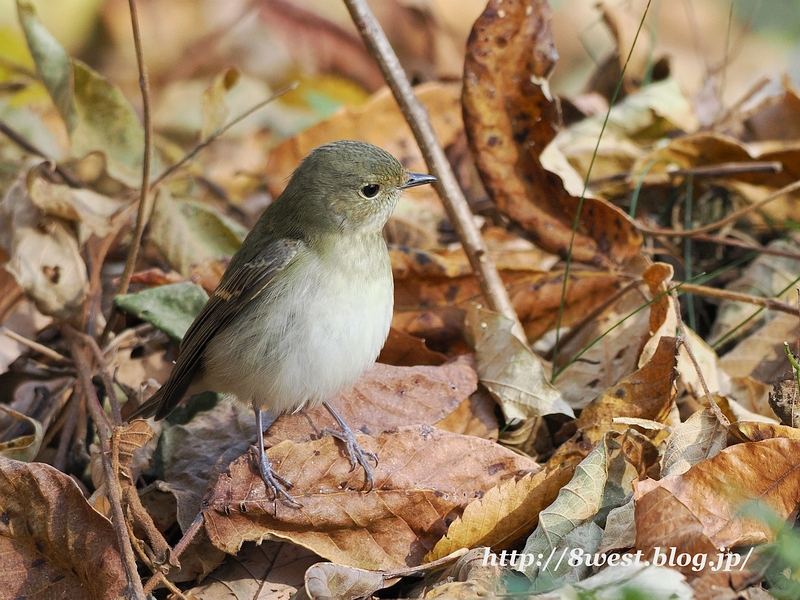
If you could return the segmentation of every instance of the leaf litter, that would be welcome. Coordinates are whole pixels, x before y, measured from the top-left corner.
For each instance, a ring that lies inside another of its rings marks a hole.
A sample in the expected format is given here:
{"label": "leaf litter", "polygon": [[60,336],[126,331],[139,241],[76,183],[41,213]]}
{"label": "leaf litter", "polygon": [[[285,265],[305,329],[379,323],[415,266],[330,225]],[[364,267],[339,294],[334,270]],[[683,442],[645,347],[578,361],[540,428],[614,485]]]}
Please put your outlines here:
{"label": "leaf litter", "polygon": [[[0,315],[4,334],[0,348],[2,514],[2,558],[14,596],[43,593],[92,598],[126,593],[125,553],[120,550],[120,527],[130,531],[134,559],[153,579],[200,598],[367,597],[382,589],[393,597],[460,597],[638,590],[649,597],[715,597],[766,587],[778,597],[795,598],[798,539],[780,527],[797,516],[795,407],[776,382],[796,382],[782,347],[797,337],[797,197],[790,188],[799,174],[797,88],[787,77],[754,86],[735,103],[712,95],[721,75],[711,72],[701,91],[675,52],[646,29],[626,62],[643,10],[601,5],[596,27],[608,27],[614,47],[588,77],[584,92],[555,93],[550,82],[559,55],[574,52],[552,29],[561,16],[543,0],[493,0],[460,18],[444,3],[386,2],[379,12],[451,159],[524,329],[525,339],[481,304],[480,288],[433,189],[406,195],[386,231],[397,292],[392,332],[378,364],[332,402],[366,448],[379,453],[375,489],[368,493],[335,440],[322,434],[333,420],[317,408],[279,418],[267,433],[268,455],[304,505],[297,509],[269,499],[252,464],[253,416],[212,393],[198,396],[152,430],[141,421],[115,428],[108,451],[116,481],[108,482],[88,401],[130,406],[148,397],[167,376],[181,338],[253,221],[309,149],[339,138],[363,139],[388,149],[411,171],[426,170],[410,130],[348,22],[322,5],[300,8],[272,0],[250,16],[232,17],[257,38],[271,27],[280,34],[263,37],[283,60],[257,69],[256,46],[190,5],[174,14],[180,34],[161,48],[176,62],[204,46],[206,62],[168,73],[162,56],[152,58],[159,131],[153,153],[155,175],[257,100],[296,76],[302,85],[226,135],[161,183],[131,294],[114,297],[131,230],[144,147],[127,41],[121,35],[121,4],[98,7],[108,29],[106,63],[83,62],[62,47],[29,3],[17,2],[20,29],[3,53],[0,155]],[[124,314],[93,359],[92,391],[80,382],[70,337],[75,329],[100,340],[112,303]],[[146,53],[155,48],[164,4],[142,14]],[[654,565],[612,565],[611,554],[641,555]],[[679,334],[671,291],[680,292],[687,335]],[[522,558],[576,553],[581,560],[545,564]],[[658,564],[664,547],[693,560],[685,564]],[[118,486],[126,523],[116,521],[110,485]],[[734,574],[709,568],[720,557],[738,566]],[[716,402],[731,424],[720,423],[708,402]],[[700,374],[685,351],[688,343],[700,366]],[[758,298],[777,300],[765,311]]]}

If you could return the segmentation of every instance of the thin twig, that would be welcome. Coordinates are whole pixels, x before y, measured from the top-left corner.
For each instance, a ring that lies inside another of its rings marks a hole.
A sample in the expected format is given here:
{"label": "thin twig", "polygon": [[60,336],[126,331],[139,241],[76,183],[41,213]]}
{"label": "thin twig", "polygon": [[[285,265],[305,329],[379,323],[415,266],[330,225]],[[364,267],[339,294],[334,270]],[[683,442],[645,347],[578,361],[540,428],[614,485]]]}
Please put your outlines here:
{"label": "thin twig", "polygon": [[80,394],[74,393],[71,398],[72,403],[66,413],[61,429],[61,433],[53,466],[60,471],[66,472],[67,457],[77,424],[78,416],[80,412]]}
{"label": "thin twig", "polygon": [[87,407],[96,427],[101,449],[100,454],[106,480],[106,488],[122,560],[126,573],[128,584],[129,597],[144,600],[145,596],[139,576],[121,502],[120,491],[116,476],[108,454],[110,449],[109,444],[111,427],[106,415],[101,406],[92,383],[91,369],[79,337],[72,336],[71,345],[71,355],[76,364]]}
{"label": "thin twig", "polygon": [[151,208],[148,203],[148,199],[151,158],[152,136],[152,123],[150,111],[150,94],[147,70],[143,55],[136,0],[129,0],[129,7],[131,18],[135,51],[139,73],[139,84],[142,94],[143,107],[144,149],[142,179],[139,208],[133,238],[122,276],[118,294],[126,294],[128,289],[135,266],[146,222],[146,217],[151,213]]}
{"label": "thin twig", "polygon": [[726,427],[730,426],[730,422],[722,412],[711,394],[699,364],[688,342],[688,337],[681,315],[681,310],[680,303],[676,289],[674,287],[670,292],[675,309],[678,329],[679,331],[678,342],[686,351],[688,356],[694,367],[710,407],[721,424]]}
{"label": "thin twig", "polygon": [[81,338],[91,351],[96,362],[109,402],[111,408],[115,426],[121,425],[122,421],[119,403],[116,396],[116,388],[110,373],[108,370],[103,354],[93,337],[76,330],[72,330],[72,334]]}
{"label": "thin twig", "polygon": [[707,286],[687,283],[681,284],[681,291],[693,293],[707,297],[718,298],[738,302],[742,302],[764,307],[766,309],[798,316],[798,309],[790,304],[768,297],[762,297],[728,290],[712,288]]}
{"label": "thin twig", "polygon": [[268,98],[256,104],[197,144],[178,161],[163,171],[151,184],[151,191],[170,175],[187,162],[193,158],[201,151],[220,137],[233,127],[257,111],[298,86],[298,82],[294,82],[276,92]]}
{"label": "thin twig", "polygon": [[690,237],[711,232],[737,220],[742,217],[761,208],[768,203],[780,197],[800,189],[800,180],[799,180],[774,192],[761,200],[729,215],[720,220],[705,226],[696,229],[688,230],[680,230],[656,228],[650,228],[637,222],[637,228],[643,233],[653,235],[659,235],[683,237]]}
{"label": "thin twig", "polygon": [[54,360],[68,362],[69,358],[45,346],[27,338],[9,329],[5,329],[3,332],[5,336],[38,352]]}
{"label": "thin twig", "polygon": [[[203,512],[201,511],[195,518],[190,526],[176,545],[173,550],[172,555],[174,558],[178,558],[193,540],[199,532],[204,520]],[[148,581],[144,587],[144,591],[149,594],[162,581],[166,584],[168,581],[162,572],[156,572]]]}
{"label": "thin twig", "polygon": [[0,119],[0,131],[25,151],[45,159],[52,165],[55,171],[69,186],[77,188],[83,187],[83,184],[68,172],[58,165],[56,161],[46,155],[34,145],[10,127]]}
{"label": "thin twig", "polygon": [[800,253],[780,250],[771,247],[758,244],[751,244],[734,238],[718,236],[713,236],[704,234],[692,235],[692,239],[696,241],[713,243],[731,246],[754,251],[759,253],[797,260],[800,260]]}
{"label": "thin twig", "polygon": [[353,20],[367,47],[377,62],[418,143],[430,173],[439,179],[434,186],[442,199],[449,218],[462,244],[489,307],[514,322],[516,331],[521,340],[525,339],[523,330],[504,285],[494,264],[489,258],[488,251],[479,231],[474,224],[471,212],[461,189],[432,127],[427,112],[414,94],[411,86],[384,32],[365,0],[344,0]]}
{"label": "thin twig", "polygon": [[[782,171],[784,165],[778,161],[741,161],[697,166],[666,171],[662,173],[648,174],[641,177],[640,181],[642,185],[652,185],[668,183],[678,177],[689,176],[705,177],[709,178],[726,177],[739,174],[752,173],[778,173]],[[632,176],[628,170],[590,180],[589,185],[593,187],[603,184],[624,181]]]}

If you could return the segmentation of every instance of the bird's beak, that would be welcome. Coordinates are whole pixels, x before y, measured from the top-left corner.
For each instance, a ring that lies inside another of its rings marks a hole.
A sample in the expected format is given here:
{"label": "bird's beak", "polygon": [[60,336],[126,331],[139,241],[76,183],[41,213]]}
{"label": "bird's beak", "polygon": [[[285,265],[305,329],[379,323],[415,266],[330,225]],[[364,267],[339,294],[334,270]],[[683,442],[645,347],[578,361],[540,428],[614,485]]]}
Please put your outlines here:
{"label": "bird's beak", "polygon": [[431,175],[415,173],[408,173],[408,180],[401,187],[401,189],[406,189],[417,186],[437,182],[437,178]]}

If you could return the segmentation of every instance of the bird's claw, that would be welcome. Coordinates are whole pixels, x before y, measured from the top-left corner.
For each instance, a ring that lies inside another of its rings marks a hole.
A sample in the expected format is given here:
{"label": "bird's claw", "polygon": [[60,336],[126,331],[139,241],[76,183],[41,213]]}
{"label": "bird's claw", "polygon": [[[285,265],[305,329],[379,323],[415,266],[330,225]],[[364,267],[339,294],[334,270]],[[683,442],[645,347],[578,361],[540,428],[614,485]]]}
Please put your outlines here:
{"label": "bird's claw", "polygon": [[377,454],[362,449],[356,440],[354,433],[346,424],[340,423],[343,427],[341,432],[327,427],[323,430],[324,434],[332,435],[344,443],[351,466],[351,472],[360,464],[365,472],[365,480],[368,485],[367,492],[371,491],[374,487],[374,477],[371,466],[369,464],[368,459],[374,460],[374,464],[377,468],[378,462],[378,458]]}
{"label": "bird's claw", "polygon": [[264,450],[262,445],[260,453],[258,447],[256,450],[259,455],[258,466],[260,475],[272,497],[273,501],[282,498],[301,509],[304,506],[292,496],[287,490],[292,488],[293,484],[287,479],[283,477],[273,470]]}

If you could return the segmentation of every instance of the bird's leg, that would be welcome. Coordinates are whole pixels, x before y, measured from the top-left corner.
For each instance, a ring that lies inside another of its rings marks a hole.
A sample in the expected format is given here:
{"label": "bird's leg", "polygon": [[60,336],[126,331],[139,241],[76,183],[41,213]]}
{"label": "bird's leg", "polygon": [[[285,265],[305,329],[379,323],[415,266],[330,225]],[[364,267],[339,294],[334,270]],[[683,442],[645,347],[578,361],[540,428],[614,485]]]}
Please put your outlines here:
{"label": "bird's leg", "polygon": [[369,485],[367,492],[371,491],[374,486],[374,476],[371,468],[366,458],[373,459],[376,467],[378,463],[378,458],[375,453],[363,450],[358,444],[352,430],[337,413],[327,401],[322,403],[336,421],[341,429],[341,431],[337,431],[326,427],[322,432],[326,434],[332,435],[345,443],[351,466],[351,471],[355,469],[358,463],[364,468],[366,481]]}
{"label": "bird's leg", "polygon": [[272,493],[273,499],[276,500],[281,496],[291,503],[299,507],[304,506],[291,495],[286,491],[293,487],[292,483],[274,471],[265,452],[264,445],[264,434],[262,416],[262,411],[254,408],[256,420],[259,458],[259,471],[262,478],[267,487],[268,491]]}

